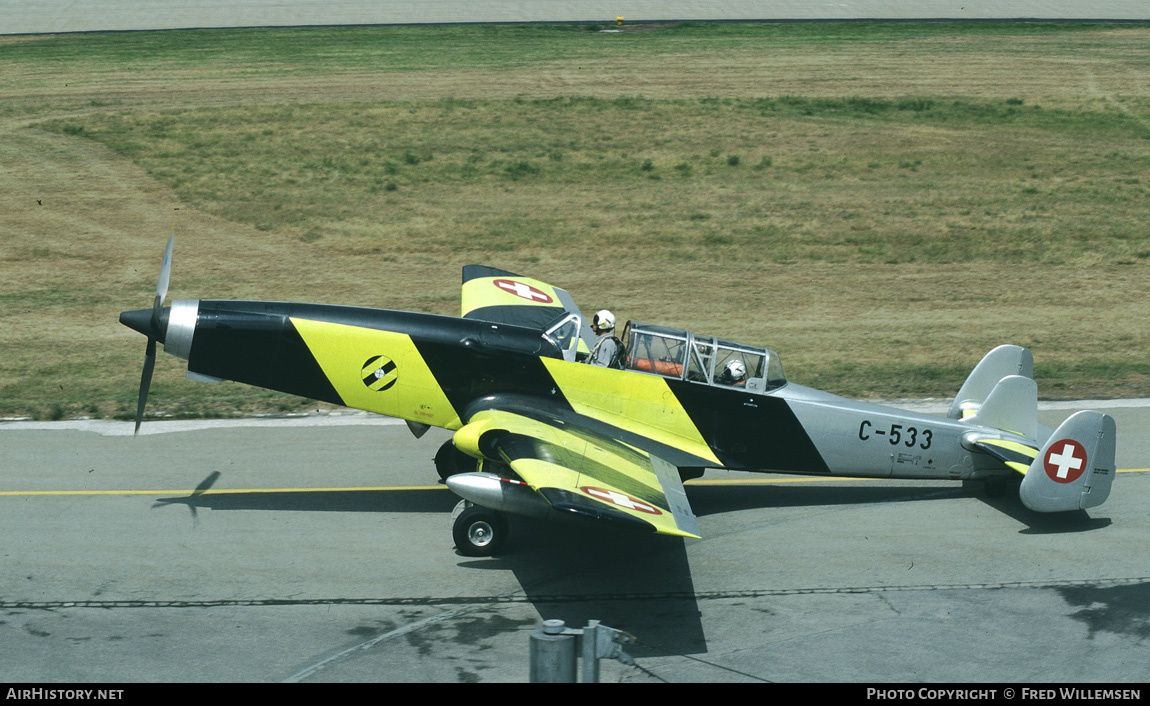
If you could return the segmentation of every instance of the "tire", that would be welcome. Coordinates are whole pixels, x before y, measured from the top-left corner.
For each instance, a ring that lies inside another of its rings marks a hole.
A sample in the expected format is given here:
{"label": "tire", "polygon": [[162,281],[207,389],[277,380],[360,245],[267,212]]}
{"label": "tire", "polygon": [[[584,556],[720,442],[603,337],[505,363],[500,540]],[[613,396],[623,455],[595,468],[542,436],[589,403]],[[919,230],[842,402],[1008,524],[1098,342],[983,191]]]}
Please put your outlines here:
{"label": "tire", "polygon": [[483,557],[492,556],[500,552],[506,540],[508,529],[506,520],[501,513],[476,505],[471,505],[465,509],[454,519],[452,527],[453,539],[458,550],[462,555],[470,557]]}
{"label": "tire", "polygon": [[460,473],[476,471],[478,466],[478,460],[456,449],[451,439],[448,439],[440,448],[435,456],[434,463],[441,481],[445,481],[449,477]]}

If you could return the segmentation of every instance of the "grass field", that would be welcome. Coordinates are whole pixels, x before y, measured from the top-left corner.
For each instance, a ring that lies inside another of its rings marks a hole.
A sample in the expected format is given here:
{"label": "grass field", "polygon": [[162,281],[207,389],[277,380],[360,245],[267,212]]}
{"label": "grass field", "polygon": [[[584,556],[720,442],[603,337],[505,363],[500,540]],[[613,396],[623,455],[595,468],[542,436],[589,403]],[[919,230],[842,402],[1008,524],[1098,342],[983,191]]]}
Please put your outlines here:
{"label": "grass field", "polygon": [[[1032,347],[1041,397],[1150,395],[1150,237],[1150,26],[1024,23],[641,24],[611,35],[583,26],[287,29],[0,37],[0,417],[126,416],[133,412],[144,340],[116,323],[118,311],[149,305],[165,237],[177,232],[171,295],[177,298],[250,298],[319,301],[458,314],[459,268],[474,261],[520,272],[567,287],[587,311],[609,306],[620,316],[773,347],[793,381],[859,397],[950,396],[985,351],[1005,341]],[[205,385],[184,381],[179,360],[161,356],[149,407],[157,413],[193,416],[307,409],[312,403],[233,384]]]}

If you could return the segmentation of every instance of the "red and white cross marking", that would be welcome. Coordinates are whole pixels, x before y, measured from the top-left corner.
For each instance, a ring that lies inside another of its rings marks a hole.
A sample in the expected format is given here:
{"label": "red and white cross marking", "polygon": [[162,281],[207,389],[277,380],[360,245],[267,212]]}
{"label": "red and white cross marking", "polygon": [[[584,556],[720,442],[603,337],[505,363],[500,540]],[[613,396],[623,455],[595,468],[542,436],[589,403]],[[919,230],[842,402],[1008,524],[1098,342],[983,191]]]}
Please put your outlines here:
{"label": "red and white cross marking", "polygon": [[524,283],[505,279],[495,279],[493,284],[505,291],[519,297],[530,301],[544,303],[551,303],[553,300],[550,296],[538,289]]}
{"label": "red and white cross marking", "polygon": [[1049,447],[1044,458],[1044,467],[1047,474],[1054,481],[1060,483],[1070,483],[1078,479],[1087,468],[1087,455],[1083,446],[1072,439],[1065,439],[1056,442]]}
{"label": "red and white cross marking", "polygon": [[616,505],[627,509],[655,515],[661,515],[662,513],[658,508],[622,493],[595,487],[584,486],[579,489],[590,496]]}

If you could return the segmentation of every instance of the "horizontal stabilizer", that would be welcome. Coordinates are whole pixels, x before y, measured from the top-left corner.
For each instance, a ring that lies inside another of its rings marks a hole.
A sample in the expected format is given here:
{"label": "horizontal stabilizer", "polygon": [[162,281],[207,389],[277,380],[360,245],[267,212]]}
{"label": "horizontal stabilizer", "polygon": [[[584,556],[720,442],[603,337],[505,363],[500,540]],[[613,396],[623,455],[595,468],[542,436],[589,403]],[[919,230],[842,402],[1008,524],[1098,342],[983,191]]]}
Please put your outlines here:
{"label": "horizontal stabilizer", "polygon": [[1033,379],[1033,357],[1029,350],[1015,345],[1002,345],[989,352],[972,371],[956,396],[948,412],[948,418],[961,419],[969,417],[976,413],[1000,381],[1007,376],[1020,376]]}
{"label": "horizontal stabilizer", "polygon": [[1041,449],[1014,440],[985,436],[977,432],[970,432],[964,436],[964,447],[979,450],[999,460],[1005,465],[1023,475],[1027,473],[1031,465]]}
{"label": "horizontal stabilizer", "polygon": [[1020,497],[1026,507],[1037,512],[1054,512],[1078,510],[1100,505],[1107,499],[1116,470],[1115,450],[1116,446],[1116,423],[1111,416],[1093,411],[1080,411],[1070,417],[1055,430],[1028,469],[1020,487]]}

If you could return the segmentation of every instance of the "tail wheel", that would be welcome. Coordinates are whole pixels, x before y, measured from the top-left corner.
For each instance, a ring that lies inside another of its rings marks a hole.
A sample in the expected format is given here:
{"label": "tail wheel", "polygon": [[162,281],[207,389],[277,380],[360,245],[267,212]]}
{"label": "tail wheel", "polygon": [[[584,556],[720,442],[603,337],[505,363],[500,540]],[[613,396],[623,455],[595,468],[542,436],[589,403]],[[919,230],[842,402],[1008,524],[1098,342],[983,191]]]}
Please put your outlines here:
{"label": "tail wheel", "polygon": [[[508,533],[507,522],[502,514],[493,510],[479,506],[461,502],[453,516],[452,532],[455,545],[462,555],[472,557],[483,557],[496,555],[502,549]],[[464,508],[460,512],[459,507]]]}

